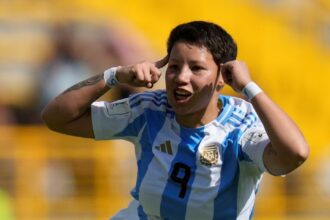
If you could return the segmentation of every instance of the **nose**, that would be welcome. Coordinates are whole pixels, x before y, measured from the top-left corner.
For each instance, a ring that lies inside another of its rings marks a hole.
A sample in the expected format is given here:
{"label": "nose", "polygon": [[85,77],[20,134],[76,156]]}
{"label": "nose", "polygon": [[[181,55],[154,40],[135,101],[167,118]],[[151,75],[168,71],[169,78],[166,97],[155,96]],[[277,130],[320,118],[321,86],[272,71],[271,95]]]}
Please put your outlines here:
{"label": "nose", "polygon": [[176,76],[175,81],[180,84],[185,84],[189,82],[191,73],[190,72],[189,68],[183,67],[178,72]]}

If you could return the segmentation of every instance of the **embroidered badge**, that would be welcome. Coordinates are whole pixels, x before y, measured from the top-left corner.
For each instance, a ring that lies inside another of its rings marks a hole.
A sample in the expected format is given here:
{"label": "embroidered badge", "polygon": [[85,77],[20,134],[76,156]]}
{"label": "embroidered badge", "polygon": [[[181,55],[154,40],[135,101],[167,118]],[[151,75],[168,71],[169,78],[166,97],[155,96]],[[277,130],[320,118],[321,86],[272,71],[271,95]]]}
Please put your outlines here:
{"label": "embroidered badge", "polygon": [[255,144],[259,142],[263,139],[265,138],[266,132],[263,130],[255,129],[251,129],[253,130],[249,131],[243,135],[245,136],[242,137],[242,141],[243,143],[250,142],[253,144]]}
{"label": "embroidered badge", "polygon": [[200,160],[201,164],[208,166],[211,166],[217,164],[218,162],[219,155],[218,146],[214,144],[215,145],[211,145],[205,146],[203,147],[200,153]]}
{"label": "embroidered badge", "polygon": [[117,115],[121,115],[126,114],[130,112],[129,101],[128,103],[128,98],[120,100],[111,103],[107,103],[106,108],[107,108],[107,112],[109,116]]}

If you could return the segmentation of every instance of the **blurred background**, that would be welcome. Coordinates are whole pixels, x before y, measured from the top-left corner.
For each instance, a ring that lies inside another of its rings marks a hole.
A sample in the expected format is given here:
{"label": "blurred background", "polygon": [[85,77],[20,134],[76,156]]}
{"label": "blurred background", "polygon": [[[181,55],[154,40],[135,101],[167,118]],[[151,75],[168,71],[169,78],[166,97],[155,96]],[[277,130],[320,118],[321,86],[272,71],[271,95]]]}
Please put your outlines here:
{"label": "blurred background", "polygon": [[[0,220],[44,220],[107,219],[126,205],[130,199],[129,193],[135,181],[135,169],[134,149],[130,144],[120,141],[96,141],[66,136],[49,131],[42,125],[39,117],[40,111],[49,100],[74,83],[113,66],[130,64],[144,60],[157,60],[165,55],[167,37],[171,29],[180,23],[195,20],[205,20],[217,23],[225,28],[238,41],[239,59],[246,61],[255,80],[299,125],[311,147],[310,159],[301,167],[284,178],[265,175],[258,194],[254,215],[256,220],[321,220],[330,219],[330,103],[329,99],[330,63],[330,0],[206,0],[202,1],[180,0],[133,0],[129,1],[111,0],[70,0],[0,0]],[[102,99],[117,99],[138,91],[127,87],[120,87]],[[232,90],[225,88],[224,93],[234,95]],[[157,89],[165,86],[163,81],[157,84]]]}

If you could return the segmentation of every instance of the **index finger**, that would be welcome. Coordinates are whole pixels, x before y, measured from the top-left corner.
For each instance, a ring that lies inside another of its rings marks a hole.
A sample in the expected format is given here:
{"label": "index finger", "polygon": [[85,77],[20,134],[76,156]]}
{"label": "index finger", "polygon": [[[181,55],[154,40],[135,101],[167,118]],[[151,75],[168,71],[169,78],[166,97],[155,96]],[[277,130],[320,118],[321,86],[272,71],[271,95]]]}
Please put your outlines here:
{"label": "index finger", "polygon": [[157,68],[161,68],[165,66],[168,62],[169,58],[167,54],[165,57],[160,60],[159,60],[154,63]]}

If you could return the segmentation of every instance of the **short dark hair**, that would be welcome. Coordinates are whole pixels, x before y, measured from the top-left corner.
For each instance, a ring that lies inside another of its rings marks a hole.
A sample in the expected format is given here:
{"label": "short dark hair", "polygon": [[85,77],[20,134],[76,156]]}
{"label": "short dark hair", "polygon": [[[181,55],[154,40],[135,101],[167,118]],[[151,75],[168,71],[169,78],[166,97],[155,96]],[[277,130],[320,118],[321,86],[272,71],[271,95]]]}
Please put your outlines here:
{"label": "short dark hair", "polygon": [[237,45],[233,39],[223,28],[216,24],[210,22],[202,21],[192,21],[192,22],[181,24],[174,28],[171,32],[167,42],[167,50],[168,56],[176,42],[185,42],[190,44],[199,46],[203,46],[209,50],[213,57],[214,61],[218,64],[227,62],[236,59],[237,55]]}

